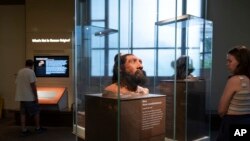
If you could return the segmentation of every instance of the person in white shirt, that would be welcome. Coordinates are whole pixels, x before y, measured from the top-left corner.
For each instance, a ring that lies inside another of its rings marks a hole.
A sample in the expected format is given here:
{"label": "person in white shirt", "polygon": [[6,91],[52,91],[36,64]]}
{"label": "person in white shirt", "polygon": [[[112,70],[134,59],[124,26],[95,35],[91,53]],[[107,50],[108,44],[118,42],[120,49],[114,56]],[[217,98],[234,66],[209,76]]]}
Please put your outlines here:
{"label": "person in white shirt", "polygon": [[22,129],[21,136],[26,136],[30,134],[30,131],[27,129],[26,124],[26,114],[27,114],[34,117],[36,127],[35,130],[37,133],[41,133],[47,129],[40,126],[40,112],[39,108],[37,91],[36,84],[36,76],[32,68],[33,68],[34,63],[33,60],[28,59],[25,63],[25,67],[19,70],[16,77],[16,93],[15,100],[20,102],[20,117],[21,127]]}

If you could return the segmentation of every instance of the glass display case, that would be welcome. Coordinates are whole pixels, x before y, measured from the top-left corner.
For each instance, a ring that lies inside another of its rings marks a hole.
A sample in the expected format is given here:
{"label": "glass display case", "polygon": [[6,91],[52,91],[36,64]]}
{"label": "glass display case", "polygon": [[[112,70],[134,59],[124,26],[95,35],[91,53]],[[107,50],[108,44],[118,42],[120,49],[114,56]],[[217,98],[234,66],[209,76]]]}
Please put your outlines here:
{"label": "glass display case", "polygon": [[[161,141],[176,140],[180,141],[203,140],[210,140],[210,100],[212,60],[212,22],[203,18],[187,14],[183,15],[179,14],[176,10],[172,10],[173,14],[165,16],[164,6],[159,6],[159,1],[145,1],[143,6],[139,3],[124,0],[112,1],[99,0],[85,1],[76,0],[75,50],[75,62],[74,66],[75,70],[75,96],[74,111],[73,132],[77,136],[76,140],[94,141],[98,140],[119,141]],[[137,71],[131,71],[130,65],[135,67]],[[112,87],[117,91],[111,92]]]}
{"label": "glass display case", "polygon": [[[210,132],[210,114],[209,105],[211,76],[212,48],[212,31],[213,27],[211,21],[191,15],[183,15],[175,18],[159,21],[155,23],[156,29],[155,33],[157,34],[156,46],[159,50],[158,56],[160,60],[171,66],[174,73],[170,78],[166,78],[159,80],[159,87],[160,93],[166,95],[166,114],[166,138],[184,141],[195,140],[209,140]],[[166,47],[170,47],[174,48],[171,53]],[[166,73],[169,70],[163,68],[163,69]],[[170,34],[172,30],[176,34]]]}
{"label": "glass display case", "polygon": [[105,46],[105,41],[109,35],[113,34],[117,34],[117,30],[113,29],[106,29],[102,27],[92,26],[81,26],[76,29],[76,46],[75,57],[76,55],[75,62],[75,88],[76,92],[74,110],[74,131],[73,131],[76,135],[82,139],[85,139],[85,100],[85,94],[96,94],[101,93],[108,81],[104,76],[103,68],[108,65],[104,60],[105,51],[103,49]]}

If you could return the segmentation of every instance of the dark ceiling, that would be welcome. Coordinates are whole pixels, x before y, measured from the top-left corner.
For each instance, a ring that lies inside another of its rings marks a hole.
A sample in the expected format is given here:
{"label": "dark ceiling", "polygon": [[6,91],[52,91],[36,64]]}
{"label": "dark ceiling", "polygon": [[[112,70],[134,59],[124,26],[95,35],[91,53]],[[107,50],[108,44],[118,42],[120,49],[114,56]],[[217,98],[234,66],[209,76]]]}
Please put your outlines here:
{"label": "dark ceiling", "polygon": [[25,4],[25,0],[0,0],[0,5],[24,5]]}

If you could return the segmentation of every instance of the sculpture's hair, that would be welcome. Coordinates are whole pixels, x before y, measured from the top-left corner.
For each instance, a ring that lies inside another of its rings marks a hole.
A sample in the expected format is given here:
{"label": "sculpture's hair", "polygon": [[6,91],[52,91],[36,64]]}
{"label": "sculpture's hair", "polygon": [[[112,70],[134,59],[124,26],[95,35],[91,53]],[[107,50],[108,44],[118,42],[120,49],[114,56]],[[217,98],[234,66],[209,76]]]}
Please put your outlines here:
{"label": "sculpture's hair", "polygon": [[[133,54],[127,54],[121,55],[123,54],[119,53],[114,57],[114,61],[113,72],[112,83],[116,83],[118,81],[118,77],[119,73],[117,72],[124,71],[125,71],[125,66],[124,66],[126,62],[126,57]],[[119,66],[119,61],[120,63],[120,69]]]}

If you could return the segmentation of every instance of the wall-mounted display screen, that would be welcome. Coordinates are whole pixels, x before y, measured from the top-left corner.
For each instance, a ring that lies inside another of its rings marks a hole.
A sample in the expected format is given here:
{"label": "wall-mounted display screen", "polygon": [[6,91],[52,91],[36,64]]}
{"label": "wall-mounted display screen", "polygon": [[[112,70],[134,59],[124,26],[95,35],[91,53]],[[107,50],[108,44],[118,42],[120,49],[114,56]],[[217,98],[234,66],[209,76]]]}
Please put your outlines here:
{"label": "wall-mounted display screen", "polygon": [[34,56],[34,71],[37,77],[69,77],[69,56]]}

